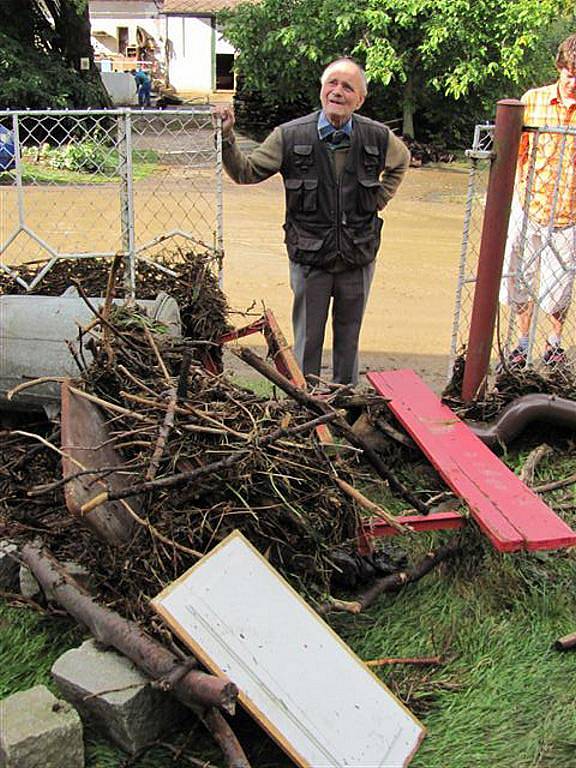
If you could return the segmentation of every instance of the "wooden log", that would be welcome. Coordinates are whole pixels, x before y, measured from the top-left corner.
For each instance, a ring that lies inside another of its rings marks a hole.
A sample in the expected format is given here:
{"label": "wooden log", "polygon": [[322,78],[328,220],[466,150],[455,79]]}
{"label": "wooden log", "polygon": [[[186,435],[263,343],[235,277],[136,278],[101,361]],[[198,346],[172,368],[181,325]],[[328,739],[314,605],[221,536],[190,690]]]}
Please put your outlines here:
{"label": "wooden log", "polygon": [[576,633],[564,636],[555,641],[554,645],[554,649],[563,651],[570,650],[576,648]]}
{"label": "wooden log", "polygon": [[[109,433],[105,422],[96,405],[89,401],[76,395],[66,379],[61,386],[61,441],[63,457],[62,462],[63,477],[70,480],[65,485],[65,499],[68,510],[103,541],[118,547],[131,540],[135,527],[135,521],[123,505],[111,502],[83,516],[80,511],[82,506],[94,493],[94,476],[87,475],[80,477],[76,475],[77,470],[97,470],[102,467],[117,466],[120,471],[124,462],[109,440]],[[107,474],[106,484],[96,478],[96,488],[108,486],[118,490],[129,484],[125,475],[119,471]],[[141,513],[140,499],[134,498],[132,502],[135,514]]]}
{"label": "wooden log", "polygon": [[137,623],[127,620],[112,610],[100,605],[71,578],[59,562],[49,553],[36,544],[25,544],[20,551],[20,558],[30,569],[44,590],[51,590],[59,604],[81,624],[86,625],[98,642],[113,647],[129,659],[151,679],[175,679],[171,692],[184,704],[195,709],[216,706],[233,715],[239,689],[230,681],[194,669],[179,677],[173,672],[182,662],[175,655],[145,633]]}

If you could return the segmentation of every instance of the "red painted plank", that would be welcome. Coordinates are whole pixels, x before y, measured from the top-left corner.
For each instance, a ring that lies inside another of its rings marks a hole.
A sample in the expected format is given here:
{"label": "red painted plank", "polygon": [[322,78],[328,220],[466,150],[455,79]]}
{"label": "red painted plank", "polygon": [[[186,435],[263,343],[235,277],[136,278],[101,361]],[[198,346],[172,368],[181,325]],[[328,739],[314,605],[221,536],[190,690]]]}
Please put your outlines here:
{"label": "red painted plank", "polygon": [[450,487],[466,501],[475,520],[497,549],[503,551],[554,549],[576,545],[576,533],[563,521],[480,441],[471,431],[425,384],[413,370],[368,373],[368,378],[376,390],[391,401],[387,405],[408,431]]}
{"label": "red painted plank", "polygon": [[[425,531],[451,529],[455,529],[463,527],[466,523],[466,518],[456,512],[450,511],[433,513],[427,515],[406,515],[395,518],[397,522],[409,526],[415,531]],[[381,518],[374,517],[362,523],[361,529],[362,535],[370,537],[378,537],[399,535],[401,532]]]}

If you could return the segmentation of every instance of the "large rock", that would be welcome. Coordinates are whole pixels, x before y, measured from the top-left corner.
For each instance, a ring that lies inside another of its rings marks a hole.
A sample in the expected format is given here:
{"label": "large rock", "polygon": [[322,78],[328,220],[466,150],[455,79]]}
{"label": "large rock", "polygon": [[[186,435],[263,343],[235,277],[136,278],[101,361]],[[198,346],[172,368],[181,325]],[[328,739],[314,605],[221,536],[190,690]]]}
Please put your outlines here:
{"label": "large rock", "polygon": [[45,686],[39,685],[26,691],[13,694],[0,702],[0,765],[5,768],[84,768],[84,751],[81,720],[78,714],[69,703],[57,699]]}
{"label": "large rock", "polygon": [[80,647],[64,653],[52,666],[52,676],[63,697],[77,708],[83,719],[92,724],[123,749],[134,754],[180,723],[191,714],[188,710],[170,695],[150,687],[150,681],[126,658],[112,650],[101,651],[93,640],[87,640]]}

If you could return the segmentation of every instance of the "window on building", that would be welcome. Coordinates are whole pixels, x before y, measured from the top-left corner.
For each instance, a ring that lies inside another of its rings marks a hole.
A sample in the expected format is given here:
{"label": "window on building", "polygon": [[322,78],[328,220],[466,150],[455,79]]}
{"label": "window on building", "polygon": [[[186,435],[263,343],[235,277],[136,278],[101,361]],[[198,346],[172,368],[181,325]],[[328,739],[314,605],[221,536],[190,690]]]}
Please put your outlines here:
{"label": "window on building", "polygon": [[228,53],[216,53],[216,90],[234,90],[234,74],[233,70],[234,60],[234,54]]}
{"label": "window on building", "polygon": [[121,55],[126,55],[129,39],[129,32],[128,27],[117,27],[118,51]]}

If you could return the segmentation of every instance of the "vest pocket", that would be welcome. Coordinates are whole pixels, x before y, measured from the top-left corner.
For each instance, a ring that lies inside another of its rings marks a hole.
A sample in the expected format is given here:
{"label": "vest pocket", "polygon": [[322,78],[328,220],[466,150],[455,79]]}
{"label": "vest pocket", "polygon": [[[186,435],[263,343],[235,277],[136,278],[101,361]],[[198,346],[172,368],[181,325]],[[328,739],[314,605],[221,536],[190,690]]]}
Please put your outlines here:
{"label": "vest pocket", "polygon": [[318,207],[318,179],[305,179],[303,186],[302,211],[305,213],[311,213],[316,211]]}
{"label": "vest pocket", "polygon": [[312,152],[313,148],[311,144],[297,144],[293,146],[293,161],[295,166],[304,172],[307,172],[311,167],[313,160],[313,156]]}
{"label": "vest pocket", "polygon": [[316,212],[318,205],[318,179],[285,179],[284,184],[286,191],[286,206],[288,211],[293,214],[303,213],[307,214]]}
{"label": "vest pocket", "polygon": [[303,180],[301,179],[293,179],[285,178],[284,183],[286,194],[286,210],[292,213],[296,213],[300,211],[302,194]]}
{"label": "vest pocket", "polygon": [[375,213],[378,209],[378,193],[381,188],[380,182],[376,180],[359,179],[358,196],[358,207],[360,213]]}
{"label": "vest pocket", "polygon": [[364,145],[362,157],[364,167],[369,175],[377,175],[380,163],[380,153],[378,147],[375,145]]}

